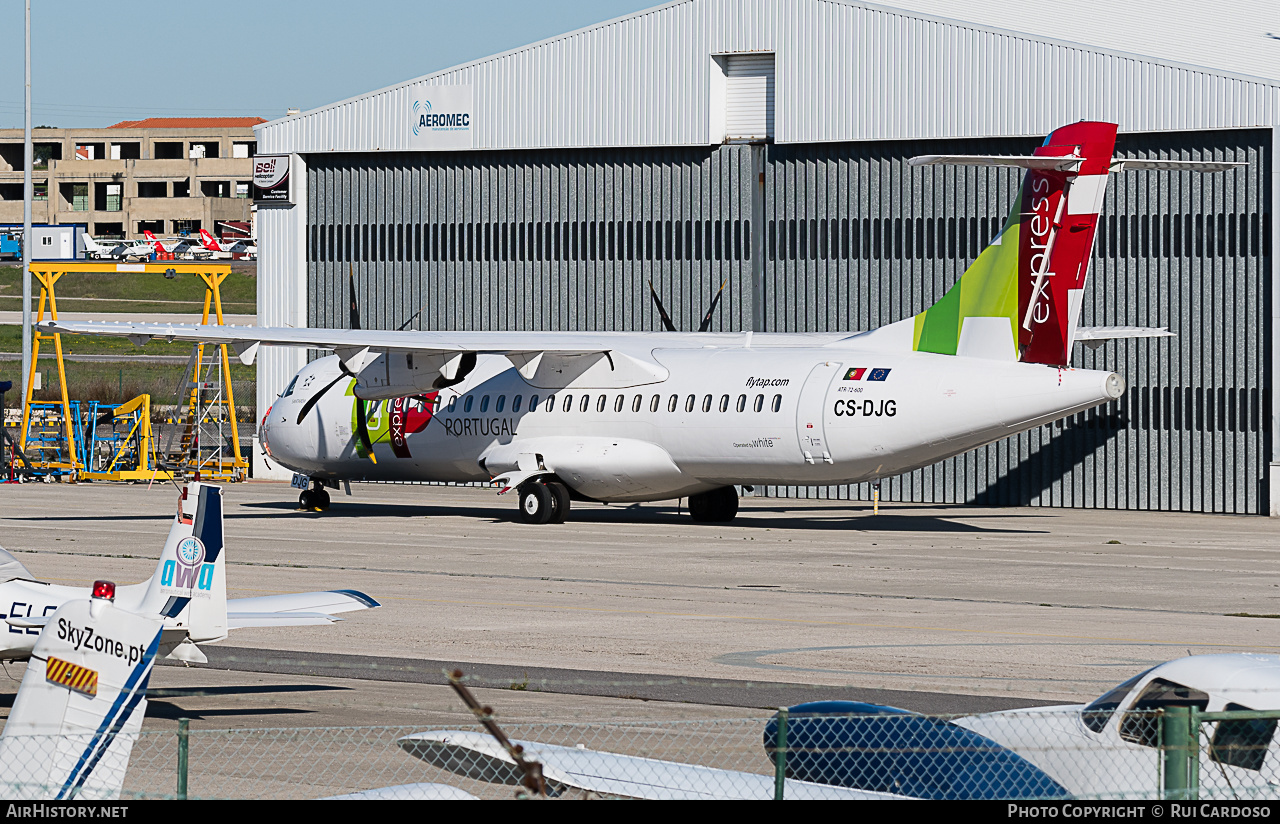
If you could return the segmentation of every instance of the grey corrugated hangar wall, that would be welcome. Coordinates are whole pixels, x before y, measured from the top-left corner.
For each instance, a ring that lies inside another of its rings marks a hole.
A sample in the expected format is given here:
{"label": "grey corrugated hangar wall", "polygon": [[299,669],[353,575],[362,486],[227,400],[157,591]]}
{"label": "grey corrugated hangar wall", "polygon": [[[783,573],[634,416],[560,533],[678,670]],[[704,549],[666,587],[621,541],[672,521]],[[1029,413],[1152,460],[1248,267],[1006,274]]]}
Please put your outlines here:
{"label": "grey corrugated hangar wall", "polygon": [[[771,332],[833,331],[869,329],[921,311],[949,288],[999,228],[1015,196],[1019,175],[1012,170],[950,167],[910,168],[906,159],[928,153],[1028,154],[1038,142],[1027,138],[575,151],[309,155],[309,324],[342,328],[348,324],[347,279],[352,270],[366,328],[545,330],[656,330],[662,326],[648,294],[651,281],[680,329],[694,329],[721,283],[727,283],[712,329],[749,329],[759,300],[757,327]],[[882,483],[885,500],[1266,514],[1269,457],[1270,129],[1120,135],[1117,156],[1248,161],[1248,168],[1220,175],[1128,171],[1111,178],[1081,325],[1168,326],[1174,338],[1109,342],[1094,351],[1077,344],[1076,365],[1118,371],[1130,386],[1122,400]],[[867,500],[872,490],[864,484],[821,488],[771,487],[766,494]],[[752,287],[753,195],[762,207],[760,283]],[[764,185],[754,192],[757,159],[763,163]]]}

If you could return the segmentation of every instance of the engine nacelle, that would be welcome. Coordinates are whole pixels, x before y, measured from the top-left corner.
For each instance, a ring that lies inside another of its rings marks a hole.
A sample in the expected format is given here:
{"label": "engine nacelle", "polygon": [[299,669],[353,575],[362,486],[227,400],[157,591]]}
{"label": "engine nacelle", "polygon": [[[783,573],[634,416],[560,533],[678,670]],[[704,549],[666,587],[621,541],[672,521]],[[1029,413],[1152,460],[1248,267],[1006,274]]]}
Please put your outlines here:
{"label": "engine nacelle", "polygon": [[474,369],[477,360],[475,352],[440,354],[426,354],[410,352],[379,353],[365,364],[352,368],[360,353],[343,360],[357,377],[354,395],[365,400],[385,400],[437,390],[460,383]]}

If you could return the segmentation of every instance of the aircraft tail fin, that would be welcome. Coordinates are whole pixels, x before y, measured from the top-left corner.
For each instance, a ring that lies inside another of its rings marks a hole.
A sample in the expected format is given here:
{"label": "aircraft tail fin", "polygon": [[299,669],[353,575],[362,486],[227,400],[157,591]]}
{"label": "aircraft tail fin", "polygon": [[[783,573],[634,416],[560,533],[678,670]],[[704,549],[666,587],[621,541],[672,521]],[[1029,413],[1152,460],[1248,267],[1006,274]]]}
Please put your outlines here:
{"label": "aircraft tail fin", "polygon": [[912,159],[912,165],[1002,165],[1026,168],[1022,187],[1002,230],[940,301],[911,319],[913,350],[945,354],[977,354],[1054,365],[1068,365],[1078,323],[1096,229],[1114,151],[1117,127],[1112,123],[1080,122],[1056,129],[1030,157],[929,156]]}
{"label": "aircraft tail fin", "polygon": [[145,696],[163,625],[158,618],[137,615],[102,598],[68,600],[53,613],[37,641],[16,698],[0,739],[0,787],[9,798],[66,800],[115,799],[121,794],[131,751],[145,717]]}
{"label": "aircraft tail fin", "polygon": [[192,640],[200,642],[225,639],[227,629],[226,606],[226,583],[222,488],[198,482],[188,482],[179,501],[179,508],[154,574],[148,581],[130,588],[142,591],[135,608],[140,614],[161,616],[175,627],[185,629]]}
{"label": "aircraft tail fin", "polygon": [[217,251],[222,251],[216,240],[206,229],[200,229],[200,236],[202,243],[206,249]]}

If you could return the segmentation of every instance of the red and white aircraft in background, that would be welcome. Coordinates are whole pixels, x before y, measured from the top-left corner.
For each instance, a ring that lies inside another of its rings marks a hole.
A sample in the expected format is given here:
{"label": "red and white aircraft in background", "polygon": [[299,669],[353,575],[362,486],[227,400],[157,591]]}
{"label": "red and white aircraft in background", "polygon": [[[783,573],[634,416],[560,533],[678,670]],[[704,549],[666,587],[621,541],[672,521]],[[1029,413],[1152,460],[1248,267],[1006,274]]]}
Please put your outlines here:
{"label": "red and white aircraft in background", "polygon": [[211,253],[214,259],[234,259],[238,257],[243,257],[249,259],[256,259],[257,251],[256,242],[251,238],[246,238],[221,241],[216,238],[206,230],[202,229],[199,234],[203,248]]}

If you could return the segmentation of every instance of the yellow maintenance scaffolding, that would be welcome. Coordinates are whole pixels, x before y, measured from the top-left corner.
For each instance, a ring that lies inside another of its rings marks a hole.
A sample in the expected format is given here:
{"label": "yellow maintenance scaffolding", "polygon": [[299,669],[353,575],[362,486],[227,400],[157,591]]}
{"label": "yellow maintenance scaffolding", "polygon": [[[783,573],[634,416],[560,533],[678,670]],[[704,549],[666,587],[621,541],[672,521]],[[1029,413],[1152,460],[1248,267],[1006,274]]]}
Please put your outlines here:
{"label": "yellow maintenance scaffolding", "polygon": [[[37,326],[33,334],[31,372],[27,377],[19,447],[33,467],[44,474],[90,479],[132,480],[169,477],[160,467],[150,429],[149,396],[128,411],[137,413],[139,429],[134,436],[148,448],[136,451],[138,464],[123,467],[114,459],[107,473],[87,465],[76,432],[82,428],[68,393],[62,343],[60,333],[42,333]],[[243,480],[249,466],[241,451],[227,345],[194,345],[188,372],[186,403],[179,417],[185,427],[178,450],[168,456],[175,470],[201,473],[204,479],[228,481]],[[58,318],[55,286],[63,275],[82,273],[139,273],[163,275],[170,278],[180,274],[196,274],[205,284],[201,324],[224,324],[220,285],[232,272],[228,264],[164,262],[156,263],[51,262],[32,263],[30,270],[41,284],[35,323]],[[61,403],[33,402],[34,384],[41,343],[51,340],[55,351]]]}

